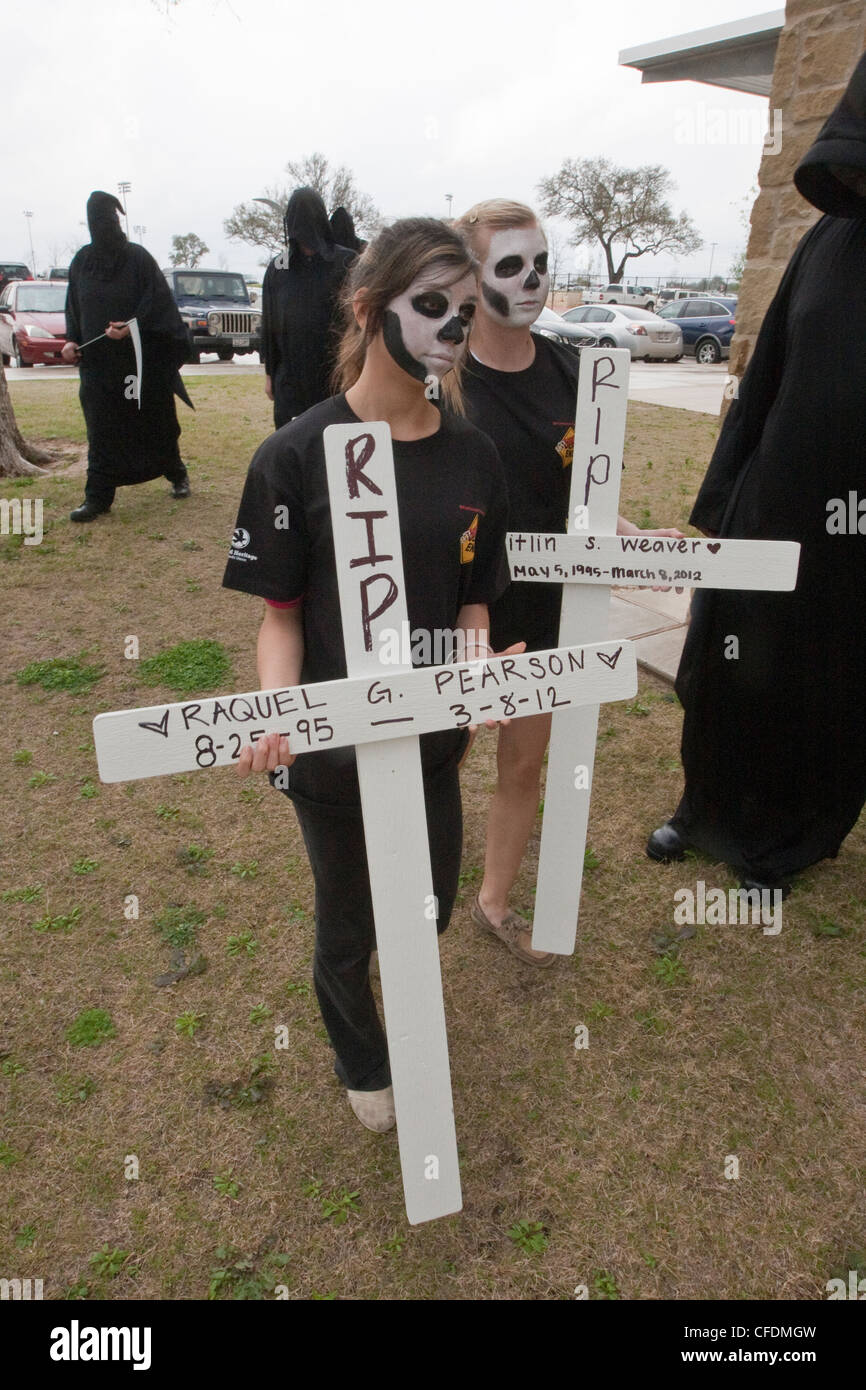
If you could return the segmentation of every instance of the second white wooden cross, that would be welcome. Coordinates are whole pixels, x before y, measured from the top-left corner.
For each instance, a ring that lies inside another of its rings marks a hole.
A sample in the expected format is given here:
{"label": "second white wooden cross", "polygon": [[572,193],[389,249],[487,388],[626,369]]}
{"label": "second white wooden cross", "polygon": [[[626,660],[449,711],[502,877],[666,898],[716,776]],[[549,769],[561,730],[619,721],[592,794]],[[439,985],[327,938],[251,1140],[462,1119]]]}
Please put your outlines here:
{"label": "second white wooden cross", "polygon": [[[581,352],[567,534],[508,533],[510,570],[513,580],[564,584],[559,635],[560,644],[603,641],[607,634],[611,586],[658,587],[671,586],[792,591],[796,583],[800,546],[795,542],[616,536],[631,356],[627,349],[586,348]],[[585,706],[553,714],[549,750],[532,938],[533,949],[565,955],[575,949],[597,732],[599,707]]]}

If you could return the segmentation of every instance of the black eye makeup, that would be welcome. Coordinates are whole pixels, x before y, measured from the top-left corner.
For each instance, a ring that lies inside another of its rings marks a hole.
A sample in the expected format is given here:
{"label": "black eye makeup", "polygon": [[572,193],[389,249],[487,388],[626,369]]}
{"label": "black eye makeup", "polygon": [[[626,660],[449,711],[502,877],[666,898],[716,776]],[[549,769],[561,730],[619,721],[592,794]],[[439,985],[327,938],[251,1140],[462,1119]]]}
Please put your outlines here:
{"label": "black eye makeup", "polygon": [[539,275],[547,274],[548,265],[548,252],[544,252],[536,256],[533,263],[536,271]]}
{"label": "black eye makeup", "polygon": [[474,302],[461,305],[458,311],[458,315],[462,323],[467,326],[471,323],[475,315],[476,306]]}
{"label": "black eye makeup", "polygon": [[494,267],[494,273],[497,278],[510,278],[519,274],[523,267],[524,263],[523,258],[518,255],[511,255],[500,260]]}
{"label": "black eye makeup", "polygon": [[442,293],[435,291],[427,291],[413,297],[411,303],[414,310],[425,317],[436,319],[443,317],[448,311],[448,300]]}

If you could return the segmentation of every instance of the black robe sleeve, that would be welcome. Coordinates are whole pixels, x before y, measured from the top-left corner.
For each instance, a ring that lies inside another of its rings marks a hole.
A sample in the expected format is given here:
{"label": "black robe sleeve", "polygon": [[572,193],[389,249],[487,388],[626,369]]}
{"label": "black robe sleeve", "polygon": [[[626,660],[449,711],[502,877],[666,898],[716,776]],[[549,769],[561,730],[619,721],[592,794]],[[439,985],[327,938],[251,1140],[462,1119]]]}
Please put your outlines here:
{"label": "black robe sleeve", "polygon": [[266,374],[273,380],[276,374],[280,359],[277,327],[279,322],[276,303],[274,279],[276,272],[272,261],[265,271],[262,288],[261,355]]}
{"label": "black robe sleeve", "polygon": [[188,356],[188,340],[186,330],[167,282],[155,260],[145,248],[135,245],[130,248],[135,254],[137,300],[135,314],[142,337],[143,350],[146,342],[153,348],[162,360],[169,359],[174,366],[173,385],[174,393],[194,410],[178,369]]}
{"label": "black robe sleeve", "polygon": [[65,330],[67,340],[80,344],[82,339],[78,290],[78,276],[79,268],[76,263],[78,259],[77,254],[70,266],[67,293],[65,304]]}
{"label": "black robe sleeve", "polygon": [[166,280],[153,257],[143,247],[136,247],[139,295],[135,315],[138,321],[140,331],[169,340],[173,346],[178,366],[184,360],[186,345],[186,332],[177,307]]}
{"label": "black robe sleeve", "polygon": [[792,291],[810,249],[818,223],[803,238],[794,252],[762,324],[753,353],[739,386],[738,395],[729,408],[710,463],[689,519],[691,525],[705,531],[719,532],[737,481],[759,444],[766,419],[778,392],[784,371],[788,307]]}

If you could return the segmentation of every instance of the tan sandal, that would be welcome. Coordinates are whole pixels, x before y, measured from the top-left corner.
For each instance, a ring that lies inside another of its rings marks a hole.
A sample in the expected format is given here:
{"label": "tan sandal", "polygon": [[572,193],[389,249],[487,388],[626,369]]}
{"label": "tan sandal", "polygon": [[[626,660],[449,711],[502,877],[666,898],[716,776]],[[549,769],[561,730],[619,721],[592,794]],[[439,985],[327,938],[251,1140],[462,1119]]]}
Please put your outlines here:
{"label": "tan sandal", "polygon": [[[531,930],[528,922],[517,913],[510,911],[504,919],[500,928],[495,926],[487,917],[480,905],[477,895],[471,911],[472,920],[502,940],[513,954],[525,962],[543,968],[550,967],[557,957],[554,953],[539,953],[531,951]],[[521,944],[520,937],[526,938],[527,945]]]}
{"label": "tan sandal", "polygon": [[361,1091],[347,1090],[348,1100],[357,1118],[369,1130],[382,1134],[393,1128],[396,1122],[393,1087],[389,1086],[375,1091]]}

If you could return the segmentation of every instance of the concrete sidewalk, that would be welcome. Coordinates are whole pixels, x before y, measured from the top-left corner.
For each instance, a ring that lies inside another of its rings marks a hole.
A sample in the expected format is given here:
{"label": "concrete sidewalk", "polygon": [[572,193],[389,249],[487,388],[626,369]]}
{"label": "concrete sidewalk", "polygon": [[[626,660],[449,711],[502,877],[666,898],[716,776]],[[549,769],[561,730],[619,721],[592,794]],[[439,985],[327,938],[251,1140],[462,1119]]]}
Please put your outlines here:
{"label": "concrete sidewalk", "polygon": [[721,408],[726,384],[729,379],[727,362],[711,365],[698,365],[694,358],[685,357],[680,363],[645,363],[634,360],[631,364],[629,383],[629,400],[690,410],[717,416]]}
{"label": "concrete sidewalk", "polygon": [[[693,358],[685,358],[679,363],[646,363],[635,361],[631,363],[628,399],[717,415],[721,406],[727,376],[727,363],[710,366],[699,366]],[[208,360],[197,365],[186,364],[180,369],[184,377],[206,377],[216,375],[240,376],[254,374],[262,376],[262,369],[255,354],[248,354],[227,363]],[[28,369],[7,367],[5,371],[8,383],[33,382],[78,378],[78,368],[53,365]]]}
{"label": "concrete sidewalk", "polygon": [[609,638],[627,638],[635,641],[638,663],[653,674],[674,683],[686,634],[691,589],[678,594],[673,590],[666,592],[630,588],[611,590]]}

